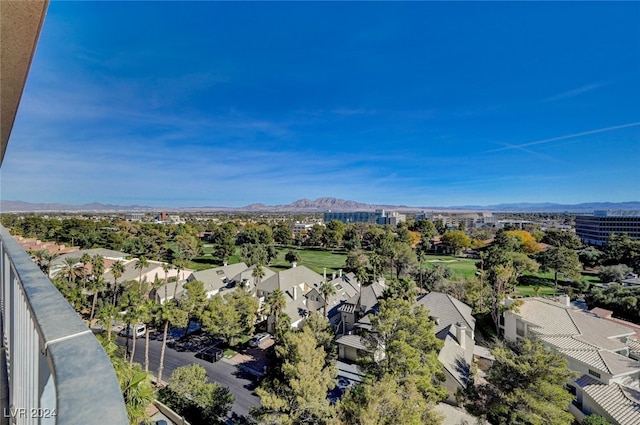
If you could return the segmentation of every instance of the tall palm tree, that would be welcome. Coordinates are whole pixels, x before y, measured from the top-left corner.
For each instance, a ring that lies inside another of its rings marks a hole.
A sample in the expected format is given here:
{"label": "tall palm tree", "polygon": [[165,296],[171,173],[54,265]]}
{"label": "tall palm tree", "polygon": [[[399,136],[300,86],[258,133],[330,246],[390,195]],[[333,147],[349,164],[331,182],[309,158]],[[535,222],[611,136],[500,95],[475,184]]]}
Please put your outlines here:
{"label": "tall palm tree", "polygon": [[92,270],[92,282],[91,289],[93,293],[92,309],[90,315],[90,324],[94,323],[93,322],[95,312],[95,308],[100,292],[105,289],[104,275],[104,259],[100,254],[96,254],[91,258]]}
{"label": "tall palm tree", "polygon": [[177,272],[176,279],[174,287],[173,299],[175,300],[177,295],[177,292],[180,280],[180,275],[185,266],[184,260],[183,260],[181,255],[176,254],[176,258],[174,260],[174,268],[175,268]]}
{"label": "tall palm tree", "polygon": [[336,290],[333,284],[329,282],[325,281],[320,287],[320,290],[319,290],[323,297],[324,301],[324,318],[328,318],[327,314],[328,312],[329,298],[330,296],[334,296],[336,294]]}
{"label": "tall palm tree", "polygon": [[159,311],[159,317],[163,324],[163,340],[158,371],[158,383],[162,383],[162,375],[164,367],[164,359],[166,347],[166,343],[169,326],[171,324],[178,327],[183,327],[187,325],[187,313],[179,308],[175,302],[171,301],[166,301],[161,307]]}
{"label": "tall palm tree", "polygon": [[87,264],[89,264],[90,263],[92,259],[90,255],[89,254],[85,252],[80,258],[80,262],[82,263],[83,267],[82,266],[83,284],[83,288],[86,288],[87,284]]}
{"label": "tall palm tree", "polygon": [[94,318],[97,301],[99,297],[100,292],[104,290],[105,286],[104,278],[101,274],[98,278],[94,278],[91,282],[89,289],[92,291],[93,295],[92,305],[90,315],[90,322],[89,320],[90,325],[93,324],[93,320]]}
{"label": "tall palm tree", "polygon": [[262,264],[258,263],[259,264],[256,264],[252,273],[252,277],[254,278],[255,282],[256,297],[259,298],[258,291],[261,280],[265,275],[265,272],[263,267]]}
{"label": "tall palm tree", "polygon": [[79,269],[78,265],[79,259],[75,257],[68,257],[63,259],[63,267],[61,271],[61,276],[66,277],[69,285],[79,276]]}
{"label": "tall palm tree", "polygon": [[42,271],[44,271],[44,261],[45,261],[47,257],[48,251],[42,249],[34,251],[30,251],[30,255],[34,258],[37,264]]}
{"label": "tall palm tree", "polygon": [[170,267],[169,263],[163,263],[162,267],[165,274],[164,287],[164,302],[167,302],[168,294],[168,273],[171,267]]}
{"label": "tall palm tree", "polygon": [[44,267],[44,271],[46,271],[47,277],[50,277],[51,262],[61,255],[58,253],[47,252],[44,258],[47,262],[45,266]]}
{"label": "tall palm tree", "polygon": [[145,256],[140,256],[136,264],[135,263],[135,268],[139,270],[139,291],[142,295],[142,273],[145,268],[149,266],[149,262]]}
{"label": "tall palm tree", "polygon": [[282,311],[286,306],[286,298],[284,292],[279,289],[275,289],[269,296],[266,301],[266,308],[269,314],[274,316],[274,329],[277,329],[278,320],[280,315]]}
{"label": "tall palm tree", "polygon": [[[139,322],[143,319],[144,313],[142,309],[142,304],[137,303],[137,305],[133,305],[129,307],[125,316],[125,320],[128,324],[130,329],[132,329],[131,336],[132,334],[132,347],[129,360],[129,364],[133,364],[133,362],[136,350],[137,334],[137,326]],[[126,336],[128,345],[129,332],[127,332]]]}
{"label": "tall palm tree", "polygon": [[123,274],[125,270],[124,265],[121,261],[118,261],[113,264],[111,268],[111,272],[114,278],[113,293],[113,305],[115,308],[117,297],[119,287],[118,280]]}
{"label": "tall palm tree", "polygon": [[110,341],[111,339],[113,319],[117,314],[117,309],[112,305],[104,305],[100,311],[99,310],[98,317],[100,322],[107,330],[107,340]]}
{"label": "tall palm tree", "polygon": [[150,331],[151,325],[155,322],[158,311],[158,305],[152,301],[148,300],[140,306],[140,316],[139,320],[146,325],[145,338],[145,355],[144,368],[147,373],[149,370],[149,341]]}

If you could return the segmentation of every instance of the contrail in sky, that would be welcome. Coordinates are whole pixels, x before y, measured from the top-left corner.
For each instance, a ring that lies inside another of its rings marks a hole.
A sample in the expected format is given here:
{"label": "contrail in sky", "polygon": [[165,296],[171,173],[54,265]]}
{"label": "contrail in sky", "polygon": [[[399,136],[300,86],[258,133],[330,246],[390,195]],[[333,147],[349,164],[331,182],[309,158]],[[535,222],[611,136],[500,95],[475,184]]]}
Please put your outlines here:
{"label": "contrail in sky", "polygon": [[488,152],[495,152],[507,150],[515,149],[557,141],[572,138],[615,130],[625,128],[631,127],[640,126],[640,122],[635,122],[626,124],[587,131],[573,134],[556,137],[547,139],[530,142],[518,145],[511,145],[487,151]]}

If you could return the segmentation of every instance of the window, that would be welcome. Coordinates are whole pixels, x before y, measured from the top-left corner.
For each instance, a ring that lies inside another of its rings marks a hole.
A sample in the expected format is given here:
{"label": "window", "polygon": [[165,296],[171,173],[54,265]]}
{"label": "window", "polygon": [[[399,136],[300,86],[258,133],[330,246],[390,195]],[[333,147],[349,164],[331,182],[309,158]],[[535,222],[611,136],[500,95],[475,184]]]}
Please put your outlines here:
{"label": "window", "polygon": [[588,373],[591,375],[597,378],[601,378],[601,374],[597,372],[590,369],[589,368]]}

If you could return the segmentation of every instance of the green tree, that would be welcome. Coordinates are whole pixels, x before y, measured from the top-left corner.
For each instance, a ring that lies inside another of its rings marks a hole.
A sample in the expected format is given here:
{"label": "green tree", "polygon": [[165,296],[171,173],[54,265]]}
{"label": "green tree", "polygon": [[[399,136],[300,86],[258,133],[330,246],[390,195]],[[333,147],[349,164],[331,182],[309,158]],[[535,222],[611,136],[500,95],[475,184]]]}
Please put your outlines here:
{"label": "green tree", "polygon": [[121,277],[125,270],[124,263],[121,261],[116,261],[111,268],[111,272],[114,278],[113,288],[113,305],[115,308],[117,299],[117,295],[119,291],[119,286],[118,279]]}
{"label": "green tree", "polygon": [[88,276],[87,271],[87,266],[91,261],[91,256],[87,253],[86,252],[80,257],[80,261],[82,264],[83,288],[86,288],[88,282],[87,277]]}
{"label": "green tree", "polygon": [[337,220],[333,220],[326,224],[324,235],[328,245],[332,247],[338,247],[342,242],[345,230],[343,222]]}
{"label": "green tree", "polygon": [[633,271],[632,268],[624,264],[616,264],[618,265],[605,266],[600,269],[599,277],[601,281],[605,283],[614,282],[621,283],[625,279],[627,275]]}
{"label": "green tree", "polygon": [[286,306],[286,297],[283,291],[279,289],[275,289],[274,291],[269,294],[265,301],[265,313],[269,315],[273,315],[274,319],[274,328],[277,328],[280,315]]}
{"label": "green tree", "polygon": [[554,272],[554,283],[557,289],[558,275],[561,274],[570,279],[576,279],[580,277],[581,266],[576,252],[572,249],[564,247],[551,247],[540,253],[538,257],[543,271],[550,271]]}
{"label": "green tree", "polygon": [[361,360],[362,367],[376,379],[381,379],[386,376],[392,376],[401,384],[408,380],[414,381],[418,389],[429,403],[439,401],[445,397],[447,392],[438,384],[445,379],[442,365],[438,360],[438,352],[442,345],[441,341],[436,338],[434,330],[434,323],[429,318],[429,313],[422,305],[413,308],[409,301],[398,299],[389,299],[380,301],[378,313],[371,318],[372,331],[363,337],[368,353]]}
{"label": "green tree", "polygon": [[202,323],[205,331],[221,337],[229,344],[231,344],[232,339],[240,335],[245,328],[241,320],[241,314],[232,303],[228,302],[222,295],[216,293],[208,302],[202,315]]}
{"label": "green tree", "polygon": [[512,347],[498,346],[492,350],[495,360],[487,377],[487,383],[478,387],[478,396],[470,406],[475,412],[485,415],[490,422],[495,424],[552,425],[571,425],[574,417],[566,410],[573,397],[564,387],[574,376],[563,356],[545,349],[541,343],[526,340]]}
{"label": "green tree", "polygon": [[324,317],[328,319],[328,311],[329,301],[330,297],[336,295],[336,290],[333,284],[325,281],[322,284],[319,289],[319,291],[322,296],[324,300]]}
{"label": "green tree", "polygon": [[63,277],[67,278],[68,283],[70,284],[76,280],[81,274],[78,264],[80,260],[75,257],[66,257],[63,261],[63,267],[59,273]]}
{"label": "green tree", "polygon": [[343,245],[345,249],[349,251],[356,250],[361,248],[361,242],[360,235],[357,228],[353,223],[345,224],[345,229],[343,237]]}
{"label": "green tree", "polygon": [[143,280],[142,276],[143,270],[149,266],[149,262],[145,256],[140,256],[134,267],[135,267],[135,269],[139,270],[139,276],[138,281],[139,285],[138,289],[141,295],[142,293],[143,295]]}
{"label": "green tree", "polygon": [[263,267],[261,263],[257,263],[259,264],[256,264],[252,272],[252,276],[254,279],[255,289],[256,293],[256,297],[260,297],[259,290],[259,286],[263,277],[265,276],[265,272]]}
{"label": "green tree", "polygon": [[604,253],[596,248],[591,246],[590,246],[583,249],[578,252],[579,261],[582,263],[584,268],[588,267],[593,268],[601,264],[604,257]]}
{"label": "green tree", "polygon": [[621,263],[633,268],[636,273],[640,273],[640,240],[634,240],[625,234],[614,234],[610,236],[606,250],[607,258],[605,264],[609,265]]}
{"label": "green tree", "polygon": [[295,262],[296,263],[300,261],[300,257],[298,253],[298,252],[291,250],[287,252],[285,256],[285,261],[286,261],[292,264]]}
{"label": "green tree", "polygon": [[230,223],[225,223],[216,230],[213,237],[213,255],[219,259],[222,263],[226,263],[235,252],[236,232],[235,226]]}
{"label": "green tree", "polygon": [[544,232],[541,242],[550,245],[557,247],[563,247],[574,250],[580,248],[582,244],[579,238],[576,234],[564,231],[561,231],[553,229],[549,229]]}
{"label": "green tree", "polygon": [[160,397],[163,402],[193,424],[208,424],[219,423],[221,418],[225,417],[231,408],[234,398],[230,391],[216,383],[209,383],[206,371],[203,367],[197,364],[193,364],[176,368],[171,375],[168,386],[160,390]]}
{"label": "green tree", "polygon": [[291,244],[292,238],[292,230],[289,224],[283,223],[278,223],[273,230],[273,238],[275,242],[281,245],[287,245]]}
{"label": "green tree", "polygon": [[187,327],[185,331],[185,336],[188,335],[190,325],[194,321],[202,318],[204,309],[208,302],[206,293],[203,282],[196,280],[194,280],[189,282],[185,283],[184,288],[185,289],[184,296],[180,301],[180,308],[186,312],[188,319]]}
{"label": "green tree", "polygon": [[448,251],[456,255],[462,251],[462,250],[471,246],[471,240],[463,231],[459,230],[447,230],[441,237],[441,243],[446,247]]}
{"label": "green tree", "polygon": [[414,381],[410,380],[401,384],[391,376],[388,375],[379,380],[369,381],[349,390],[337,406],[339,424],[347,425],[394,425],[398,424],[415,425],[436,425],[441,423],[442,419],[434,408],[434,404],[427,401],[422,395]]}
{"label": "green tree", "polygon": [[266,379],[256,391],[261,400],[261,407],[252,409],[251,415],[255,418],[266,423],[294,425],[311,423],[316,424],[326,424],[333,415],[333,410],[326,393],[335,386],[335,378],[338,372],[333,365],[327,365],[325,361],[326,354],[323,348],[318,346],[314,335],[308,330],[304,330],[286,333],[282,340],[282,344],[276,347],[276,354],[280,365],[280,376]]}
{"label": "green tree", "polygon": [[613,425],[603,417],[599,415],[595,414],[593,414],[588,416],[582,421],[582,425]]}

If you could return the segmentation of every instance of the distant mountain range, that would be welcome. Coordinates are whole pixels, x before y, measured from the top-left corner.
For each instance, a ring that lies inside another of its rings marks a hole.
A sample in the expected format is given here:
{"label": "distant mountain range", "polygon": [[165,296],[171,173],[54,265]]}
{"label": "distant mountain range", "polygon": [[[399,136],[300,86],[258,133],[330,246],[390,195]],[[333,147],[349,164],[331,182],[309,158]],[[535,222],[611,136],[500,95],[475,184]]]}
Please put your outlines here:
{"label": "distant mountain range", "polygon": [[80,205],[72,205],[57,203],[31,203],[22,201],[0,200],[0,212],[130,212],[134,211],[145,212],[173,211],[178,212],[311,212],[321,213],[329,210],[334,211],[363,211],[380,209],[393,210],[403,212],[417,212],[425,210],[460,211],[541,212],[569,212],[578,213],[591,212],[595,210],[640,210],[640,202],[635,201],[614,203],[610,202],[599,202],[575,204],[535,203],[515,203],[481,206],[475,205],[440,207],[421,207],[401,205],[380,205],[361,203],[354,201],[328,197],[323,197],[315,200],[301,199],[289,204],[270,206],[258,203],[252,204],[242,207],[216,207],[212,206],[173,208],[154,207],[135,205],[125,206],[97,203],[92,203]]}

